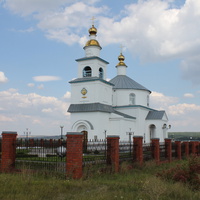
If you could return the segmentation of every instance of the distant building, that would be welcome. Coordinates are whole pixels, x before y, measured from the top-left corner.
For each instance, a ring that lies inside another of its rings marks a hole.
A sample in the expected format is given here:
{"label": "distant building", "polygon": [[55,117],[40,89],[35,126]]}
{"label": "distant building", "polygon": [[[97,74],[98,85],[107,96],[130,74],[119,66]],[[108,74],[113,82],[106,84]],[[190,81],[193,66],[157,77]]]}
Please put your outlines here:
{"label": "distant building", "polygon": [[93,25],[89,30],[90,38],[87,42],[84,48],[85,53],[85,57],[77,59],[78,65],[78,78],[69,82],[71,85],[71,104],[68,110],[71,114],[71,131],[84,133],[85,139],[105,139],[106,135],[119,135],[121,140],[127,140],[129,137],[129,133],[135,136],[143,136],[144,142],[149,143],[151,138],[160,138],[160,141],[164,141],[167,136],[167,125],[168,119],[164,110],[160,111],[153,109],[149,107],[149,96],[152,92],[126,75],[127,66],[124,62],[125,58],[121,52],[118,58],[119,62],[116,66],[117,70],[117,76],[107,82],[107,66],[109,63],[100,57],[100,52],[102,48],[96,38],[97,29]]}

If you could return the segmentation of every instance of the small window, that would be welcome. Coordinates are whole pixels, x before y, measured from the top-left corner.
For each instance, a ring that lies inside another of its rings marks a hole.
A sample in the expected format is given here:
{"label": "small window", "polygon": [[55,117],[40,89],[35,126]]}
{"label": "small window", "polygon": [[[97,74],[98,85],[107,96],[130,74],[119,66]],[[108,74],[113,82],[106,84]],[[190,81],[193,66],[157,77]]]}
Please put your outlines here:
{"label": "small window", "polygon": [[88,66],[86,66],[83,70],[83,77],[91,77],[92,75],[92,71],[90,67]]}
{"label": "small window", "polygon": [[133,93],[132,92],[129,96],[129,101],[130,105],[135,105],[135,94]]}
{"label": "small window", "polygon": [[99,68],[99,78],[102,78],[103,79],[104,74],[103,73],[103,69],[101,68]]}
{"label": "small window", "polygon": [[149,95],[147,95],[147,107],[149,107]]}

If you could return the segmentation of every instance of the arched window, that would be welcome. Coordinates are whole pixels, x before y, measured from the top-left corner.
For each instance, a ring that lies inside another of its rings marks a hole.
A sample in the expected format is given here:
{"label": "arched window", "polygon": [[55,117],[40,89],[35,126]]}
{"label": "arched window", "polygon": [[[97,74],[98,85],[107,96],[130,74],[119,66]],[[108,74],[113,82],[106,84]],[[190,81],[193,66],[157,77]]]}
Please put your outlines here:
{"label": "arched window", "polygon": [[103,74],[103,69],[101,68],[99,68],[99,78],[102,78],[103,80],[104,72]]}
{"label": "arched window", "polygon": [[149,95],[147,95],[147,107],[149,107]]}
{"label": "arched window", "polygon": [[91,77],[92,75],[92,71],[90,67],[88,66],[86,66],[83,70],[83,77]]}
{"label": "arched window", "polygon": [[132,92],[129,96],[129,102],[131,105],[135,105],[135,94],[133,93]]}

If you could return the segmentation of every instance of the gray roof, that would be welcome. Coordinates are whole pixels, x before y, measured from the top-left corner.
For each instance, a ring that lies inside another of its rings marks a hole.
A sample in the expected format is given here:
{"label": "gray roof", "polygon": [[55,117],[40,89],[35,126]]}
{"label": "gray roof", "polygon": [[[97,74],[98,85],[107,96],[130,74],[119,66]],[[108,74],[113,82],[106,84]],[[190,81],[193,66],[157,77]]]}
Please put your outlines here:
{"label": "gray roof", "polygon": [[165,111],[149,111],[149,113],[147,115],[146,120],[158,120],[162,119],[165,113]]}
{"label": "gray roof", "polygon": [[114,113],[118,115],[123,116],[125,118],[136,119],[136,117],[132,117],[132,116],[125,114],[115,110]]}
{"label": "gray roof", "polygon": [[85,57],[78,59],[75,60],[77,61],[81,61],[88,60],[92,60],[96,59],[101,61],[107,64],[108,64],[110,63],[101,58],[96,56],[92,56],[90,57]]}
{"label": "gray roof", "polygon": [[84,82],[99,81],[100,81],[107,84],[112,85],[113,85],[113,84],[105,80],[98,77],[84,77],[82,78],[78,78],[71,81],[69,81],[69,83],[73,83]]}
{"label": "gray roof", "polygon": [[99,103],[86,103],[84,104],[71,104],[69,108],[68,107],[68,112],[72,112],[70,113],[77,112],[94,112],[99,111],[103,112],[112,113],[114,112],[114,108],[113,110],[112,106]]}
{"label": "gray roof", "polygon": [[123,116],[125,118],[136,119],[136,118],[126,114],[120,112],[115,110],[112,106],[104,104],[98,103],[88,103],[84,104],[71,104],[69,108],[68,107],[68,112],[72,113],[79,112],[101,112],[114,113],[118,115]]}
{"label": "gray roof", "polygon": [[146,88],[130,78],[128,76],[124,75],[119,75],[110,80],[110,83],[114,84],[113,90],[114,89],[130,89],[141,90],[145,90],[151,92],[151,91]]}

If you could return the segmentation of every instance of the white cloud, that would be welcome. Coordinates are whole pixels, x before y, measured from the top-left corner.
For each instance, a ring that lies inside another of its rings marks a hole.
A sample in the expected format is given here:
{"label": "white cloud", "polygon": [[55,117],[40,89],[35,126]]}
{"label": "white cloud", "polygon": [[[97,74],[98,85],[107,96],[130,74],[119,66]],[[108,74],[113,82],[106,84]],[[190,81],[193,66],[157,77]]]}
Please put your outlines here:
{"label": "white cloud", "polygon": [[[5,0],[4,6],[13,12],[22,15],[32,15],[36,21],[39,28],[44,31],[47,38],[59,41],[71,45],[75,43],[79,43],[83,46],[88,38],[86,32],[91,23],[89,19],[96,15],[99,40],[101,45],[108,45],[112,43],[122,44],[126,46],[129,51],[135,56],[139,56],[143,62],[151,62],[169,59],[169,60],[178,59],[182,60],[180,67],[182,71],[183,78],[189,80],[195,84],[200,84],[200,67],[199,69],[200,61],[199,55],[200,51],[200,41],[199,37],[200,33],[200,1],[194,0],[189,0],[183,1],[181,6],[176,6],[176,1],[151,0],[145,1],[138,1],[135,3],[131,3],[121,8],[121,11],[115,15],[110,11],[105,2],[99,3],[98,8],[95,4],[96,0],[92,0],[88,1],[84,0],[81,1],[77,0],[28,0]],[[35,27],[29,30],[30,31]]]}
{"label": "white cloud", "polygon": [[8,81],[8,79],[5,75],[4,72],[0,71],[0,83],[4,83]]}
{"label": "white cloud", "polygon": [[188,57],[187,57],[183,60],[182,61],[180,67],[182,71],[182,76],[185,80],[189,80],[194,84],[198,84],[199,86],[200,82],[200,59],[199,55],[193,55]]}
{"label": "white cloud", "polygon": [[66,99],[70,99],[71,97],[71,92],[67,91],[64,95],[65,100]]}
{"label": "white cloud", "polygon": [[21,30],[23,29],[19,30],[18,31],[18,32],[25,33],[29,33],[34,31],[35,29],[32,27],[25,29]]}
{"label": "white cloud", "polygon": [[154,108],[162,110],[162,109],[165,110],[169,105],[174,104],[178,102],[178,98],[177,97],[173,97],[165,96],[164,94],[157,92],[153,91],[150,96],[150,103],[151,107],[155,107]]}
{"label": "white cloud", "polygon": [[180,104],[169,106],[168,110],[169,112],[169,114],[174,115],[185,115],[191,113],[189,114],[194,114],[194,112],[200,112],[200,106],[198,105],[193,104],[189,104],[183,103],[184,104]]}
{"label": "white cloud", "polygon": [[54,81],[61,80],[61,78],[56,76],[36,76],[32,78],[34,79],[33,80],[37,82],[43,82]]}
{"label": "white cloud", "polygon": [[[47,13],[51,11],[54,11],[58,9],[62,9],[64,7],[69,4],[78,2],[78,0],[38,0],[4,0],[4,7],[8,8],[9,9],[15,13],[19,14],[23,16],[39,13]],[[82,0],[82,2],[85,2],[89,4],[95,4],[93,3],[100,1],[98,0]]]}
{"label": "white cloud", "polygon": [[23,16],[28,15],[33,13],[46,12],[50,10],[54,10],[58,8],[60,5],[64,5],[67,3],[69,3],[73,1],[71,0],[34,0],[5,0],[5,2],[4,6],[9,9],[15,13],[19,14]]}
{"label": "white cloud", "polygon": [[34,87],[36,85],[33,83],[28,83],[27,86],[30,87]]}
{"label": "white cloud", "polygon": [[40,89],[44,89],[44,85],[42,84],[41,84],[36,88]]}
{"label": "white cloud", "polygon": [[5,115],[0,115],[0,122],[10,122],[14,121],[12,118],[4,116]]}
{"label": "white cloud", "polygon": [[42,112],[46,113],[50,113],[54,111],[50,108],[46,108],[48,109],[42,109]]}
{"label": "white cloud", "polygon": [[37,128],[38,134],[42,133],[44,129],[46,131],[42,134],[47,134],[53,130],[57,129],[60,123],[65,124],[66,128],[69,127],[69,122],[68,118],[69,114],[67,111],[69,104],[58,99],[54,97],[48,97],[39,95],[35,93],[24,94],[20,94],[17,90],[13,89],[9,90],[0,92],[0,104],[2,108],[0,118],[0,126],[5,130],[9,130],[13,127],[15,127],[11,129],[19,129],[21,130],[25,128],[30,127],[35,130],[35,135]]}
{"label": "white cloud", "polygon": [[194,95],[190,93],[186,93],[185,92],[184,97],[189,98],[194,98]]}
{"label": "white cloud", "polygon": [[165,110],[169,119],[169,124],[171,124],[173,128],[169,131],[198,131],[199,129],[200,108],[200,105],[183,103],[179,103],[179,99],[175,97],[169,97],[164,95],[164,94],[156,92],[152,92],[151,97],[150,105],[154,108],[160,110]]}

